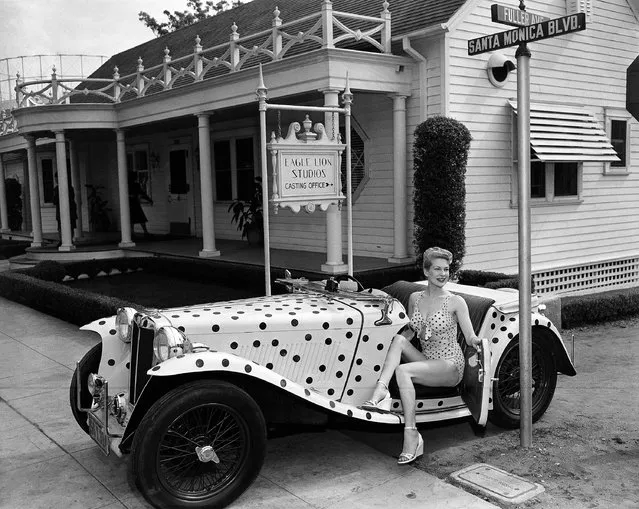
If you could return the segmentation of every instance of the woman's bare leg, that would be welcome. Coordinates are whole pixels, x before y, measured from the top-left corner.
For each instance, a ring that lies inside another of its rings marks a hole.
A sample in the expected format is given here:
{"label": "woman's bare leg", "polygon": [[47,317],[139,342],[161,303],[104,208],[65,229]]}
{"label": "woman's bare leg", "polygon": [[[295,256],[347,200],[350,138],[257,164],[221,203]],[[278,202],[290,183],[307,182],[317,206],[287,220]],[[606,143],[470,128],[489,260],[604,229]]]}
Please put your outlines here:
{"label": "woman's bare leg", "polygon": [[451,386],[457,382],[458,374],[457,369],[451,361],[441,360],[426,360],[401,364],[394,370],[400,393],[405,421],[403,453],[413,454],[418,444],[418,430],[406,429],[416,427],[415,402],[415,393],[414,382],[430,386]]}
{"label": "woman's bare leg", "polygon": [[393,338],[391,345],[387,354],[378,380],[381,382],[376,385],[371,399],[374,403],[380,400],[385,396],[386,389],[394,372],[399,365],[402,359],[412,362],[425,360],[423,354],[413,346],[407,338],[400,334],[396,334]]}

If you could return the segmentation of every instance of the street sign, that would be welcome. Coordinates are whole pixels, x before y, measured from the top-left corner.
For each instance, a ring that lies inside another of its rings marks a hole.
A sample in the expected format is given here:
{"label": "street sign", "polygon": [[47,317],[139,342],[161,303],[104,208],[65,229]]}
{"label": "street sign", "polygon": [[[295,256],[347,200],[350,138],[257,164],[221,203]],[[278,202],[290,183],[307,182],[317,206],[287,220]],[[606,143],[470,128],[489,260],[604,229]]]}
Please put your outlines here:
{"label": "street sign", "polygon": [[545,16],[534,14],[515,8],[498,4],[492,4],[491,7],[492,21],[503,24],[513,26],[525,26],[539,23],[550,20],[550,18]]}
{"label": "street sign", "polygon": [[468,42],[468,54],[472,56],[478,54],[518,45],[522,43],[532,42],[583,30],[586,28],[586,16],[584,12],[553,19],[530,25],[520,27],[515,29],[497,33],[470,40]]}

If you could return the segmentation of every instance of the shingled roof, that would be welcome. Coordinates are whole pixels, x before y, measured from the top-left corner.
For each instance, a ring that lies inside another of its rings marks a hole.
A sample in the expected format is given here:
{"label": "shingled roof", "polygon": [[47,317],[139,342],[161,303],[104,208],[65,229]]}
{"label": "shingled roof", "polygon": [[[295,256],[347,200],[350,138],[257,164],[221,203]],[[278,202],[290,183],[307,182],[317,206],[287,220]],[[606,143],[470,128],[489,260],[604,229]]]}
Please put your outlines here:
{"label": "shingled roof", "polygon": [[[118,66],[120,75],[135,73],[138,58],[142,57],[145,68],[160,64],[164,55],[164,50],[167,46],[173,59],[192,53],[196,36],[201,37],[201,45],[206,49],[229,41],[232,23],[237,24],[239,36],[245,36],[272,28],[273,10],[279,8],[280,18],[286,23],[320,11],[323,0],[255,0],[233,9],[226,11],[197,23],[129,49],[113,56],[100,67],[91,77],[98,78],[112,78],[114,66]],[[466,0],[390,0],[391,24],[391,32],[394,37],[448,21],[453,14],[464,4]],[[333,10],[376,17],[382,12],[382,0],[333,0]]]}

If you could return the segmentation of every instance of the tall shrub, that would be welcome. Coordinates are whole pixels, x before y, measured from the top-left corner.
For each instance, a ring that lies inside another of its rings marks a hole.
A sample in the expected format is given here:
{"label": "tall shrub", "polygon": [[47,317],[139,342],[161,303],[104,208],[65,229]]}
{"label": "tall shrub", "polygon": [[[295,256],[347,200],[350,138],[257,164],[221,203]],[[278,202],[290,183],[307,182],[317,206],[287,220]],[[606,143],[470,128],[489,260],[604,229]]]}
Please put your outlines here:
{"label": "tall shrub", "polygon": [[466,167],[471,138],[469,130],[461,123],[453,119],[441,116],[437,116],[428,119],[416,127],[413,150],[414,162],[414,245],[420,256],[426,248],[437,246],[447,249],[452,252],[454,258],[450,268],[453,276],[461,266],[465,251],[465,179]]}

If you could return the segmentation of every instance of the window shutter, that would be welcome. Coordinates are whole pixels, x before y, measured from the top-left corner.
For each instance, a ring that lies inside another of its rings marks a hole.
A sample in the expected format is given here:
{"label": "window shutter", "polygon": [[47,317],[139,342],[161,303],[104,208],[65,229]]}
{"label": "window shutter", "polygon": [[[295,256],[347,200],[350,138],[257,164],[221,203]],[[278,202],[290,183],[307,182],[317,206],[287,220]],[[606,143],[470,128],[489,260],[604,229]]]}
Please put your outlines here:
{"label": "window shutter", "polygon": [[[354,196],[364,182],[366,176],[365,153],[365,149],[364,140],[353,126],[351,129],[351,166],[352,188],[352,193]],[[341,164],[342,188],[344,196],[347,188],[346,179],[346,155],[343,153]],[[343,125],[340,130],[342,142],[345,143],[345,133]]]}

